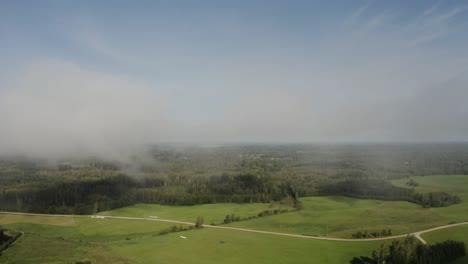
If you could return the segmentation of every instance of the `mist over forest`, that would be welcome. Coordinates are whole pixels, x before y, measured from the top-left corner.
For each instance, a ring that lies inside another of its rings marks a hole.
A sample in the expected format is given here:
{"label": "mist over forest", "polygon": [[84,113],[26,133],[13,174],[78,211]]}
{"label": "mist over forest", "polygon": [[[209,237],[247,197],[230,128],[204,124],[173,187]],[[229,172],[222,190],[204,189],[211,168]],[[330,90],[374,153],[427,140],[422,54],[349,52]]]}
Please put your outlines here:
{"label": "mist over forest", "polygon": [[459,1],[301,1],[252,0],[226,1],[48,1],[0,1],[0,263],[219,263],[280,263],[423,264],[468,263],[466,253],[468,214],[468,5]]}

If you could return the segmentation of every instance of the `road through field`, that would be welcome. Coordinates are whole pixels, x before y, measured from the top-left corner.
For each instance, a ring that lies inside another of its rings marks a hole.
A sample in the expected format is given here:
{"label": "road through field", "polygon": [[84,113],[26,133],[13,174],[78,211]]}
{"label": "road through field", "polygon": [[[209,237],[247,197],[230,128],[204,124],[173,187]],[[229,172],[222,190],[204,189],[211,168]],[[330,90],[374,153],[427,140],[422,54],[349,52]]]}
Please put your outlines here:
{"label": "road through field", "polygon": [[[216,225],[204,225],[202,227],[219,229],[223,229],[246,232],[284,236],[308,239],[336,241],[357,242],[374,241],[394,239],[404,237],[408,235],[413,235],[420,240],[424,244],[428,244],[421,236],[422,234],[442,229],[468,224],[468,222],[462,222],[460,223],[450,224],[432,228],[407,234],[383,237],[375,238],[354,239],[348,238],[340,238],[316,236],[311,236],[296,234],[266,231],[251,229],[233,227]],[[144,221],[154,221],[188,225],[194,225],[194,223],[175,220],[155,218],[128,217],[122,216],[111,216],[101,215],[97,216],[91,215],[67,215],[45,214],[24,213],[14,212],[0,212],[0,214],[31,216],[58,217],[70,217],[89,218],[93,218],[97,220],[105,218],[129,220]]]}

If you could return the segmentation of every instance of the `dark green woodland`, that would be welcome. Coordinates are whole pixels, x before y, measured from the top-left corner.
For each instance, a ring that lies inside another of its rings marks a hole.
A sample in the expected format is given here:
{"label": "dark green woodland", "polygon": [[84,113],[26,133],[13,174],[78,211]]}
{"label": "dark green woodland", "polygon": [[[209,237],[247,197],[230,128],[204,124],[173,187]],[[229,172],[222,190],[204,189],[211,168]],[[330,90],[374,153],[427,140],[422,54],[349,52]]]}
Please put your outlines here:
{"label": "dark green woodland", "polygon": [[170,205],[188,205],[227,202],[242,203],[278,201],[289,197],[299,206],[298,197],[324,195],[342,195],[356,198],[407,201],[426,207],[441,207],[461,202],[460,198],[449,193],[416,193],[411,187],[394,187],[389,180],[422,175],[468,174],[468,143],[441,143],[436,144],[275,144],[204,146],[183,146],[161,145],[149,147],[144,151],[130,155],[127,160],[79,159],[65,159],[57,161],[37,160],[24,157],[0,157],[0,210],[58,214],[90,214],[137,203],[154,203]]}

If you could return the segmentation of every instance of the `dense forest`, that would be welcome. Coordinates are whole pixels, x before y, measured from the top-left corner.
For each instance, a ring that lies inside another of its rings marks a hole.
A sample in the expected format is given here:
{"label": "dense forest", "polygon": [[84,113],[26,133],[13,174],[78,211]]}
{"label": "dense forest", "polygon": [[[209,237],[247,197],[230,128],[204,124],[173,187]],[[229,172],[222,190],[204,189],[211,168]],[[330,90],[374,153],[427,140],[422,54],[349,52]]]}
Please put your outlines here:
{"label": "dense forest", "polygon": [[387,180],[410,177],[416,175],[451,174],[468,174],[468,143],[450,144],[367,144],[358,145],[292,144],[279,145],[267,144],[250,145],[192,146],[162,145],[149,147],[144,151],[130,155],[125,160],[106,160],[102,158],[84,159],[64,159],[60,161],[36,160],[25,157],[0,157],[0,210],[51,213],[90,214],[100,211],[138,203],[155,203],[175,205],[184,205],[225,202],[245,203],[278,201],[287,198],[296,203],[299,197],[319,195],[343,195],[361,198],[408,201],[427,207],[446,206],[460,202],[459,198],[446,193],[416,193],[409,184],[407,188],[395,187]]}
{"label": "dense forest", "polygon": [[373,251],[371,256],[366,256],[356,257],[351,260],[349,264],[444,264],[466,255],[465,243],[450,240],[430,245],[421,244],[414,236],[409,236],[402,240],[395,240],[389,245],[382,244],[380,248]]}

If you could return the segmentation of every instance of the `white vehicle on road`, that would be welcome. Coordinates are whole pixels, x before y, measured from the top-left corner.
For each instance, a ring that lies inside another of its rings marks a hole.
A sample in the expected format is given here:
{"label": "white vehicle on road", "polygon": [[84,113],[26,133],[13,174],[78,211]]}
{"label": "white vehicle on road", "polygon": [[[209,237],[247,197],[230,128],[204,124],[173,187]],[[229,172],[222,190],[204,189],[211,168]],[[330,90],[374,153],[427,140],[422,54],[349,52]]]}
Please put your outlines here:
{"label": "white vehicle on road", "polygon": [[105,217],[104,216],[96,215],[92,215],[91,218],[104,219]]}

